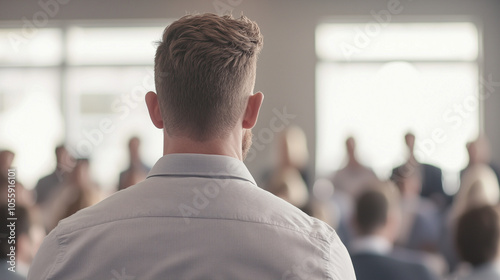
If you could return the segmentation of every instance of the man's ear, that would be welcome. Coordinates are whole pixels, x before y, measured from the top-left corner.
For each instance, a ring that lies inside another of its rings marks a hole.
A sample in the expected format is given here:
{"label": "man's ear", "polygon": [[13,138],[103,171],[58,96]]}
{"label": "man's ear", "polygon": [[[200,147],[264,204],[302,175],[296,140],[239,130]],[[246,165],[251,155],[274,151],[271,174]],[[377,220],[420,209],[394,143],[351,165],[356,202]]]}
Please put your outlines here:
{"label": "man's ear", "polygon": [[250,129],[254,127],[257,121],[259,112],[260,109],[263,101],[264,96],[260,91],[249,97],[246,108],[244,114],[242,123],[242,127],[245,129]]}
{"label": "man's ear", "polygon": [[148,109],[150,117],[153,123],[156,127],[160,129],[164,127],[163,121],[160,110],[157,94],[151,91],[146,94],[145,99]]}

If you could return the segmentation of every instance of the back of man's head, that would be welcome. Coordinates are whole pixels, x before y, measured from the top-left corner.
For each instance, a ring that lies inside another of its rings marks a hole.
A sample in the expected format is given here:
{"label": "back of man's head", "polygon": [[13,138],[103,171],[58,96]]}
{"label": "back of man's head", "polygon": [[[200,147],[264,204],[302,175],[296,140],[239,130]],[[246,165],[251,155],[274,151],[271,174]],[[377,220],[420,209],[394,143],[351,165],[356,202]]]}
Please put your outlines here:
{"label": "back of man's head", "polygon": [[234,126],[244,111],[247,98],[252,92],[255,81],[255,77],[257,56],[263,44],[263,38],[256,23],[243,16],[238,19],[234,19],[230,16],[219,16],[214,14],[186,15],[176,21],[165,29],[161,42],[157,49],[155,59],[155,82],[160,104],[160,108],[166,132],[172,137],[187,137],[196,141],[203,141],[226,136]]}
{"label": "back of man's head", "polygon": [[355,217],[356,227],[361,235],[368,235],[373,234],[387,223],[388,214],[389,210],[389,203],[385,195],[381,191],[373,189],[370,189],[360,195],[357,200]]}
{"label": "back of man's head", "polygon": [[456,245],[459,253],[464,260],[476,266],[493,261],[498,255],[500,232],[500,217],[499,208],[492,206],[484,206],[470,210],[459,218],[456,230]]}

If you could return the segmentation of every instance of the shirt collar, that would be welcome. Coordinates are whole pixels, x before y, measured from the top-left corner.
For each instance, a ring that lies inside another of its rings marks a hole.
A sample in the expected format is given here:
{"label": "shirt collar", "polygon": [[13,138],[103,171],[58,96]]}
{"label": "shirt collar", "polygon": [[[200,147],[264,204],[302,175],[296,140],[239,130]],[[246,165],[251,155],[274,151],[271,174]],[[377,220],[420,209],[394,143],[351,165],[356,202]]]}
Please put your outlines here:
{"label": "shirt collar", "polygon": [[354,240],[351,249],[352,253],[373,253],[381,255],[385,255],[389,254],[393,246],[384,238],[374,235],[363,237]]}
{"label": "shirt collar", "polygon": [[195,154],[168,154],[160,158],[148,174],[147,178],[156,177],[195,177],[220,179],[225,178],[229,178],[242,180],[250,182],[255,185],[257,185],[254,179],[243,162],[235,158],[221,155]]}

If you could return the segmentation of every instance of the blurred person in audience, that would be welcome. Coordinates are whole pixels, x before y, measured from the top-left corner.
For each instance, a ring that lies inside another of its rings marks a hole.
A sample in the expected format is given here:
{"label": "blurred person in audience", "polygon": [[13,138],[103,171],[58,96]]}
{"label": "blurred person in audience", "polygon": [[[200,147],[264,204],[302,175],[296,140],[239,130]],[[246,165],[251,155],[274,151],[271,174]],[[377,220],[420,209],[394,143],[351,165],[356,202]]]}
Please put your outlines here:
{"label": "blurred person in audience", "polygon": [[468,152],[469,158],[469,162],[467,167],[460,172],[461,178],[465,171],[476,165],[481,164],[489,166],[495,173],[496,177],[500,182],[500,172],[498,168],[491,162],[491,150],[489,141],[486,135],[482,134],[475,140],[467,143],[466,147]]}
{"label": "blurred person in audience", "polygon": [[330,214],[323,200],[317,199],[313,196],[309,195],[308,178],[307,173],[308,153],[307,142],[305,134],[300,127],[292,125],[280,133],[278,137],[278,165],[275,167],[267,184],[266,189],[270,192],[290,203],[312,217],[315,217],[333,226],[333,223]]}
{"label": "blurred person in audience", "polygon": [[267,190],[273,194],[283,199],[296,207],[300,209],[305,208],[309,200],[309,196],[308,192],[307,187],[298,170],[291,168],[284,168],[275,171],[268,185]]}
{"label": "blurred person in audience", "polygon": [[299,208],[302,209],[308,204],[309,196],[307,182],[307,172],[306,168],[308,159],[308,154],[306,137],[302,129],[296,126],[290,126],[281,132],[278,137],[278,164],[273,170],[267,185],[266,189],[270,192]]}
{"label": "blurred person in audience", "polygon": [[457,278],[460,280],[495,280],[500,279],[500,259],[499,255],[500,229],[500,213],[497,205],[495,206],[484,206],[474,208],[464,213],[458,220],[456,230],[456,246],[462,260],[470,264],[471,268],[468,273],[464,273]]}
{"label": "blurred person in audience", "polygon": [[467,211],[475,207],[486,205],[494,205],[498,203],[500,195],[499,183],[493,170],[488,165],[482,164],[476,164],[468,168],[463,172],[460,184],[460,188],[455,196],[454,202],[451,208],[450,218],[450,222],[453,223],[462,215]]}
{"label": "blurred person in audience", "polygon": [[50,174],[40,179],[37,183],[34,189],[36,196],[36,202],[39,206],[44,207],[46,202],[50,201],[56,193],[64,179],[71,171],[75,165],[75,161],[72,157],[67,150],[64,145],[60,145],[55,148],[56,162],[56,167],[54,171]]}
{"label": "blurred person in audience", "polygon": [[90,174],[89,160],[85,158],[76,160],[76,165],[63,184],[59,193],[51,204],[51,208],[48,214],[50,218],[48,226],[48,231],[55,227],[59,221],[74,214],[75,213],[80,210],[96,203],[100,200],[100,196],[97,185],[93,181]]}
{"label": "blurred person in audience", "polygon": [[441,225],[442,221],[440,212],[434,203],[425,197],[420,196],[422,183],[421,177],[415,172],[403,177],[392,177],[401,194],[400,205],[402,219],[398,237],[396,243],[403,247],[416,250],[421,250],[429,252],[438,252]]}
{"label": "blurred person in audience", "polygon": [[140,138],[133,136],[135,137],[130,138],[128,145],[129,157],[129,167],[124,171],[120,173],[118,188],[119,191],[144,180],[149,172],[150,168],[142,162],[140,155]]}
{"label": "blurred person in audience", "polygon": [[7,203],[9,184],[9,169],[12,169],[14,173],[14,177],[15,185],[14,184],[16,204],[23,205],[28,207],[34,205],[34,199],[32,191],[25,189],[23,185],[19,180],[17,175],[17,171],[12,164],[14,160],[15,156],[14,152],[7,150],[0,150],[0,205]]}
{"label": "blurred person in audience", "polygon": [[396,257],[393,253],[393,243],[397,237],[399,216],[399,208],[396,191],[392,184],[388,183],[367,190],[357,198],[353,223],[357,232],[357,237],[352,243],[350,249],[353,264],[356,274],[358,280],[416,280],[437,279],[422,262],[422,258],[418,259],[407,254],[403,258],[401,253]]}
{"label": "blurred person in audience", "polygon": [[441,211],[445,210],[447,206],[451,203],[451,197],[445,193],[443,186],[442,170],[435,166],[428,164],[423,164],[417,161],[415,157],[415,136],[411,133],[407,133],[405,136],[405,140],[408,150],[408,157],[406,162],[402,165],[393,169],[391,179],[395,181],[399,181],[403,178],[409,176],[419,176],[422,184],[420,195],[423,197],[431,199]]}
{"label": "blurred person in audience", "polygon": [[307,166],[309,158],[306,135],[300,127],[293,125],[291,125],[278,134],[276,145],[277,157],[277,162],[275,167],[273,167],[271,171],[264,176],[264,180],[268,182],[272,179],[273,175],[278,174],[282,170],[289,169],[293,169],[298,171],[307,187],[310,184],[307,170]]}
{"label": "blurred person in audience", "polygon": [[373,184],[379,180],[371,168],[363,165],[358,159],[356,153],[356,143],[354,137],[348,137],[345,143],[346,147],[347,161],[346,165],[341,169],[335,172],[332,179],[332,182],[338,192],[342,192],[353,198],[357,197],[358,194],[364,191],[364,187]]}
{"label": "blurred person in audience", "polygon": [[354,234],[354,230],[351,225],[352,213],[355,201],[357,196],[364,191],[366,186],[372,185],[378,182],[379,180],[371,168],[363,165],[357,157],[356,146],[356,140],[352,137],[348,137],[345,142],[347,161],[346,165],[341,169],[335,172],[331,178],[331,180],[335,188],[335,191],[333,197],[333,203],[338,206],[339,225],[338,230],[340,238],[348,245],[351,239]]}
{"label": "blurred person in audience", "polygon": [[312,191],[312,202],[310,205],[312,216],[326,222],[336,230],[339,228],[340,213],[339,215],[338,205],[333,201],[333,196],[335,192],[335,188],[329,179],[321,178],[316,180],[313,186]]}
{"label": "blurred person in audience", "polygon": [[455,197],[452,205],[447,215],[447,218],[441,240],[441,250],[448,262],[451,270],[455,269],[459,263],[459,258],[454,246],[453,241],[455,236],[457,221],[463,214],[471,209],[488,205],[494,205],[498,204],[500,196],[499,185],[496,176],[489,166],[482,164],[477,164],[467,169],[463,174],[459,189]]}
{"label": "blurred person in audience", "polygon": [[356,278],[347,251],[332,228],[323,222],[308,216],[294,206],[258,187],[243,161],[251,145],[252,133],[263,99],[263,93],[253,93],[255,83],[257,56],[262,46],[263,38],[256,23],[243,16],[235,20],[229,15],[201,14],[184,16],[165,29],[155,57],[155,82],[158,93],[150,92],[146,93],[146,102],[153,124],[164,132],[163,154],[144,181],[118,192],[96,205],[89,207],[62,221],[46,238],[33,262],[28,279],[108,279],[119,272],[128,278],[155,279],[288,279],[301,277],[305,272],[312,279],[352,280]]}
{"label": "blurred person in audience", "polygon": [[[44,231],[39,224],[34,222],[27,208],[19,205],[12,210],[15,215],[9,215],[10,211],[7,205],[2,205],[0,208],[0,219],[6,224],[0,228],[0,279],[5,280],[11,280],[26,279],[30,265],[45,235]],[[14,217],[17,220],[7,220]]]}

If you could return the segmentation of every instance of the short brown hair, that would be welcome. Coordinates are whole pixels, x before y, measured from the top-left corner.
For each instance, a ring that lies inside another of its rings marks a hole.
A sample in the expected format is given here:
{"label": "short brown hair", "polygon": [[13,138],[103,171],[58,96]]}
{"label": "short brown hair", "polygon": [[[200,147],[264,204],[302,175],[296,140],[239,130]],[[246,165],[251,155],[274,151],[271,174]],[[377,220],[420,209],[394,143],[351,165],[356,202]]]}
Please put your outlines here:
{"label": "short brown hair", "polygon": [[221,16],[213,14],[203,14],[199,15],[187,15],[174,22],[166,28],[156,52],[155,61],[155,83],[165,128],[169,135],[187,137],[199,141],[225,136],[232,129],[243,112],[247,99],[253,89],[255,78],[257,56],[263,44],[263,38],[256,23],[243,16],[237,19],[229,15]]}
{"label": "short brown hair", "polygon": [[456,245],[459,253],[464,260],[475,266],[487,263],[495,259],[498,253],[500,230],[500,214],[497,207],[489,206],[485,206],[481,207],[475,208],[467,212],[459,218],[456,230]]}
{"label": "short brown hair", "polygon": [[355,210],[355,216],[354,216],[357,227],[357,229],[361,235],[369,235],[375,233],[380,228],[385,226],[388,220],[389,215],[399,206],[399,197],[396,188],[392,182],[388,181],[382,182],[373,182],[365,186],[366,190],[360,194],[356,201]]}
{"label": "short brown hair", "polygon": [[388,201],[382,192],[375,190],[368,190],[359,196],[356,206],[356,220],[358,229],[362,235],[367,235],[372,234],[379,228],[386,224],[389,210],[389,205]]}

